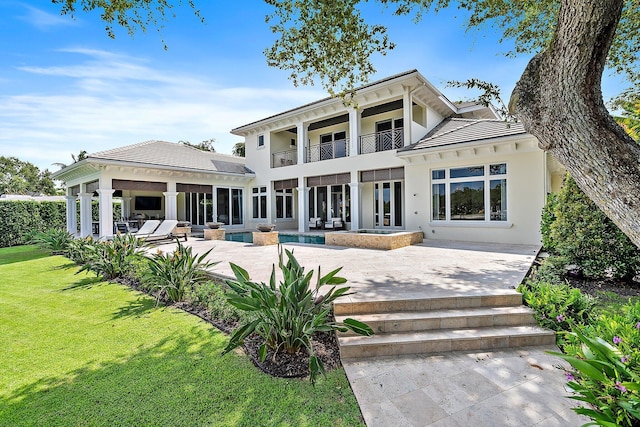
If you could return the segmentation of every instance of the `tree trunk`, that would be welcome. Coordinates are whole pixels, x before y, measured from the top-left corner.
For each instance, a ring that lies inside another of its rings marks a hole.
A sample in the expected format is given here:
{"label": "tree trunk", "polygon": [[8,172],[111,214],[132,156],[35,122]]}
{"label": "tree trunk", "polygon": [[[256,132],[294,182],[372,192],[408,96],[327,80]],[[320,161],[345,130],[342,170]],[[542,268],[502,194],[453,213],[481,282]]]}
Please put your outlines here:
{"label": "tree trunk", "polygon": [[571,174],[579,186],[634,243],[640,247],[640,144],[635,143],[613,119],[605,107],[601,91],[601,80],[608,52],[622,12],[623,0],[562,0],[561,7],[553,41],[548,49],[532,59],[514,90],[511,103],[528,132],[537,137],[541,148],[553,154]]}

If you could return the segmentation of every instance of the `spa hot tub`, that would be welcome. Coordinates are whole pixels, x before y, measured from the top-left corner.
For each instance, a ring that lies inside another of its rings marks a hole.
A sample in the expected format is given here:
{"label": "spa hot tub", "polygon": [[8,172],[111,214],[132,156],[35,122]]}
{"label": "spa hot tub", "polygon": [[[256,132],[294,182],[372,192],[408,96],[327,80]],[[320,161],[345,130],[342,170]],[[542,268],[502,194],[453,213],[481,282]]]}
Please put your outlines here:
{"label": "spa hot tub", "polygon": [[422,243],[424,236],[422,231],[387,230],[375,229],[359,229],[357,230],[331,232],[325,233],[325,244],[330,245],[372,249],[391,250],[415,244]]}

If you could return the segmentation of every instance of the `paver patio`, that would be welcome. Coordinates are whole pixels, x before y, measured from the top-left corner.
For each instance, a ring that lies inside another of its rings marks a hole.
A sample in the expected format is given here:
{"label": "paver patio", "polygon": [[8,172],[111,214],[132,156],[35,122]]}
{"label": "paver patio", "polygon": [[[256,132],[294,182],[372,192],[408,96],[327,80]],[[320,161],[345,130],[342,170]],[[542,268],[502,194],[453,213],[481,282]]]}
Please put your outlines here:
{"label": "paver patio", "polygon": [[[343,365],[368,426],[576,426],[587,423],[588,418],[577,416],[570,408],[576,403],[566,398],[564,373],[555,367],[563,364],[562,360],[548,355],[544,351],[558,349],[533,347],[485,352],[459,352],[343,360]],[[308,269],[320,266],[325,273],[337,267],[343,267],[341,274],[356,293],[348,297],[355,301],[458,295],[480,295],[489,290],[515,288],[525,276],[539,250],[537,246],[486,244],[425,240],[423,244],[387,251],[300,244],[285,244]],[[273,263],[277,263],[277,248],[234,242],[191,239],[188,243],[197,253],[215,247],[208,258],[221,262],[211,270],[219,276],[233,276],[228,262],[232,261],[246,269],[254,280],[268,281]],[[170,250],[172,245],[163,245],[161,249]]]}

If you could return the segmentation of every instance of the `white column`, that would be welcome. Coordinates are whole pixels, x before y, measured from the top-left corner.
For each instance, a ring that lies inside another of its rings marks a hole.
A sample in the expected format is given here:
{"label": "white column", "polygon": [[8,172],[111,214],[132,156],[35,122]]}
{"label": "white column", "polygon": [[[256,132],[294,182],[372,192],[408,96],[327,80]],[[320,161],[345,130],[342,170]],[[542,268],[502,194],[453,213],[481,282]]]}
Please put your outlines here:
{"label": "white column", "polygon": [[69,194],[66,198],[66,228],[69,233],[75,236],[77,233],[77,216],[76,205],[77,197]]}
{"label": "white column", "polygon": [[177,220],[177,198],[178,192],[172,191],[174,192],[162,192],[165,197],[165,219],[173,220]]}
{"label": "white column", "polygon": [[99,209],[100,237],[109,236],[113,236],[113,197],[114,189],[98,189],[98,201]]}
{"label": "white column", "polygon": [[122,216],[125,218],[129,219],[131,216],[131,203],[132,197],[122,197]]}
{"label": "white column", "polygon": [[359,140],[361,132],[361,111],[352,107],[348,108],[349,116],[349,156],[356,156],[360,153],[358,153]]}
{"label": "white column", "polygon": [[405,146],[410,145],[412,136],[411,132],[413,112],[412,100],[412,96],[409,87],[405,87],[403,97],[403,140],[404,138],[403,145]]}
{"label": "white column", "polygon": [[91,206],[93,193],[79,193],[80,205],[80,236],[83,237],[92,236],[92,211]]}
{"label": "white column", "polygon": [[350,202],[351,224],[351,229],[354,230],[359,229],[361,224],[360,215],[361,215],[360,210],[361,201],[360,192],[360,183],[353,179],[355,174],[357,179],[357,172],[352,172],[352,182],[348,185],[350,185],[350,190],[351,198]]}
{"label": "white column", "polygon": [[298,231],[303,232],[308,231],[308,221],[307,216],[309,195],[310,187],[304,187],[304,178],[300,177],[298,183],[299,181],[299,187],[296,188],[298,195]]}
{"label": "white column", "polygon": [[308,141],[308,129],[306,123],[299,123],[297,126],[297,164],[299,165],[304,163],[305,155],[305,150],[307,149]]}

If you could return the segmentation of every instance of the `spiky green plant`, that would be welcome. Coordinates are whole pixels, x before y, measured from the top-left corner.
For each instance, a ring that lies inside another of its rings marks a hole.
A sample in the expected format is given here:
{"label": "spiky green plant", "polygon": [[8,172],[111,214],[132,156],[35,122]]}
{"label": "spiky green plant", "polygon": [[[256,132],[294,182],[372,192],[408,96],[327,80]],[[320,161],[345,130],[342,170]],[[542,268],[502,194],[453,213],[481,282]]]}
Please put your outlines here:
{"label": "spiky green plant", "polygon": [[111,240],[99,241],[93,244],[88,244],[84,247],[86,260],[85,263],[78,272],[90,270],[107,280],[111,280],[123,275],[130,269],[132,264],[136,258],[140,256],[143,244],[142,240],[137,238],[131,234],[122,234],[118,233]]}
{"label": "spiky green plant", "polygon": [[[276,353],[282,351],[293,354],[304,348],[309,352],[309,370],[311,382],[315,382],[318,375],[325,372],[323,363],[315,354],[311,342],[312,335],[316,332],[345,331],[349,330],[362,335],[373,335],[373,330],[366,324],[350,318],[341,323],[336,322],[331,318],[332,303],[339,297],[351,294],[348,287],[336,288],[336,285],[346,283],[346,279],[336,275],[342,268],[335,269],[322,277],[319,268],[315,287],[311,284],[314,271],[305,272],[290,250],[285,250],[287,258],[285,263],[282,249],[279,247],[279,267],[284,278],[277,286],[275,264],[268,284],[251,281],[247,272],[236,264],[230,263],[236,279],[226,281],[233,292],[228,298],[229,303],[241,310],[252,312],[257,318],[246,322],[235,331],[223,353],[228,352],[243,344],[245,338],[254,333],[265,339],[259,349],[259,356],[262,362],[266,359],[268,347]],[[326,285],[332,286],[328,291],[324,292]]]}
{"label": "spiky green plant", "polygon": [[35,244],[42,249],[46,250],[55,255],[65,253],[70,243],[74,238],[70,233],[65,230],[55,228],[45,231],[37,232],[33,234],[29,242],[30,244]]}
{"label": "spiky green plant", "polygon": [[210,254],[212,248],[199,256],[192,254],[192,248],[183,245],[176,239],[177,245],[174,251],[165,253],[160,250],[148,256],[149,267],[144,276],[145,285],[155,294],[158,302],[163,298],[173,302],[184,301],[185,293],[198,282],[207,278],[206,273],[207,269],[218,263],[204,260]]}

